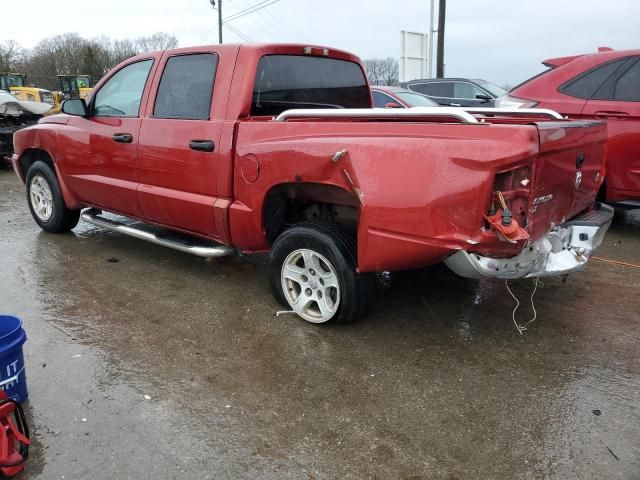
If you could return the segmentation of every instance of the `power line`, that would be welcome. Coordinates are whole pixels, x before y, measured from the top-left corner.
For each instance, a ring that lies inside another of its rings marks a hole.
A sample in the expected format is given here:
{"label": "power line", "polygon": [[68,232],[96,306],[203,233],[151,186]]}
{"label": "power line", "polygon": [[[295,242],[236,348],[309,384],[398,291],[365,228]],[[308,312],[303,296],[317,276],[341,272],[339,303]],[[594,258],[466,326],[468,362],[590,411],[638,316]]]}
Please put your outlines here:
{"label": "power line", "polygon": [[278,23],[291,34],[293,35],[293,37],[299,40],[303,40],[303,36],[296,31],[291,24],[291,27],[290,24],[282,18],[276,18],[274,14],[270,10],[266,10],[264,13],[273,20]]}
{"label": "power line", "polygon": [[244,34],[237,29],[231,25],[225,22],[223,25],[225,27],[247,42],[252,42],[252,40],[244,35]]}
{"label": "power line", "polygon": [[[285,25],[273,16],[269,10],[265,10],[264,13],[268,14],[270,19],[263,15],[249,16],[249,20],[262,30],[268,32],[277,32],[283,38],[293,38],[293,34],[285,29],[286,25]],[[249,5],[249,0],[241,0],[243,4]],[[270,20],[271,17],[274,20]]]}
{"label": "power line", "polygon": [[232,14],[228,17],[224,19],[225,21],[237,15],[240,15],[253,9],[261,5],[270,1],[272,0],[263,0],[255,4],[250,6],[244,9],[239,11]]}
{"label": "power line", "polygon": [[246,9],[239,12],[235,14],[223,19],[226,22],[234,20],[255,12],[262,9],[272,5],[280,1],[281,0],[263,0],[250,9]]}

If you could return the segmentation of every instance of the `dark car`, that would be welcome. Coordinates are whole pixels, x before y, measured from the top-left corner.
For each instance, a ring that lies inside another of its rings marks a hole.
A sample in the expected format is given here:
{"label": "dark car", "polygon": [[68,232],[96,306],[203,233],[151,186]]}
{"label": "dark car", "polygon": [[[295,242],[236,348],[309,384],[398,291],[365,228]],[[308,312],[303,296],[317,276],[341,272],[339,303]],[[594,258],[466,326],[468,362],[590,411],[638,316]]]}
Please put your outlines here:
{"label": "dark car", "polygon": [[421,107],[438,106],[437,103],[423,95],[404,88],[396,87],[390,87],[372,86],[371,89],[374,105],[374,107],[385,108],[402,108]]}
{"label": "dark car", "polygon": [[507,96],[501,98],[496,102],[498,107],[541,108],[552,109],[573,119],[590,120],[595,119],[606,120],[608,125],[608,149],[605,181],[603,194],[606,200],[620,207],[640,208],[640,50],[615,51],[603,46],[597,52],[587,54],[549,59],[542,62],[548,69],[511,90]]}
{"label": "dark car", "polygon": [[481,79],[453,78],[437,78],[433,79],[421,79],[413,80],[400,85],[426,96],[441,105],[452,106],[479,107],[493,107],[495,99],[507,93],[505,90],[491,83]]}

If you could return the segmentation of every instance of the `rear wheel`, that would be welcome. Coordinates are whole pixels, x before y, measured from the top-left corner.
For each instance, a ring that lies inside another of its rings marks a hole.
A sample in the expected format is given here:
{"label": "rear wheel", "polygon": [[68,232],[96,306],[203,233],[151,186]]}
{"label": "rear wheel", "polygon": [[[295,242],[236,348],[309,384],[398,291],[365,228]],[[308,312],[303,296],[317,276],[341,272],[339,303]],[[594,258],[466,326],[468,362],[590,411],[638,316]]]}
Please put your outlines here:
{"label": "rear wheel", "polygon": [[68,232],[76,226],[79,220],[81,210],[71,210],[66,207],[55,174],[49,165],[41,161],[36,161],[28,170],[26,179],[28,204],[33,218],[43,230],[53,233],[61,233]]}
{"label": "rear wheel", "polygon": [[270,285],[275,298],[284,305],[289,307],[302,318],[312,323],[325,323],[330,321],[345,323],[353,321],[362,316],[370,305],[375,288],[375,277],[371,274],[361,274],[356,271],[356,243],[355,238],[339,226],[322,224],[306,223],[296,226],[284,232],[276,239],[270,257]]}

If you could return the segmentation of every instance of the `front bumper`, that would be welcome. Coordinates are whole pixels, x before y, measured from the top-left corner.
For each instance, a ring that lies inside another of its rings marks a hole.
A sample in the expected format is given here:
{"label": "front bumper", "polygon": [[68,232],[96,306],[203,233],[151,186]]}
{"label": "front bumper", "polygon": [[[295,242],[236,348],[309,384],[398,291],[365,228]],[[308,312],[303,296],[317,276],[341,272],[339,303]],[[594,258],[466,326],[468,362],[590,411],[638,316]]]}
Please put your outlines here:
{"label": "front bumper", "polygon": [[470,278],[490,277],[500,279],[510,279],[564,275],[583,269],[593,252],[600,246],[613,218],[614,209],[607,205],[597,203],[595,209],[554,228],[543,237],[525,247],[521,253],[514,257],[501,259],[481,256],[472,252],[460,251],[447,258],[444,263],[458,275]]}

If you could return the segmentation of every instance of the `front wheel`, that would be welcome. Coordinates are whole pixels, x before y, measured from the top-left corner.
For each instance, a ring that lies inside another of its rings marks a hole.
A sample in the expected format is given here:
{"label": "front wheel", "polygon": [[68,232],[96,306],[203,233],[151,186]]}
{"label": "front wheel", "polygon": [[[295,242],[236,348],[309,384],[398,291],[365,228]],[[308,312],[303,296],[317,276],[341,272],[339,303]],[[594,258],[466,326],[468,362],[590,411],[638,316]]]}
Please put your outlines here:
{"label": "front wheel", "polygon": [[289,307],[302,318],[312,323],[325,323],[331,321],[343,323],[354,321],[363,315],[371,303],[375,287],[375,277],[371,274],[362,274],[357,272],[356,241],[348,232],[336,225],[306,223],[295,226],[281,234],[276,240],[270,255],[269,275],[272,293],[279,302]]}
{"label": "front wheel", "polygon": [[49,165],[41,161],[37,161],[28,169],[26,181],[28,204],[33,218],[43,230],[53,233],[61,233],[68,232],[77,225],[80,215],[80,210],[71,210],[66,207],[55,174]]}

